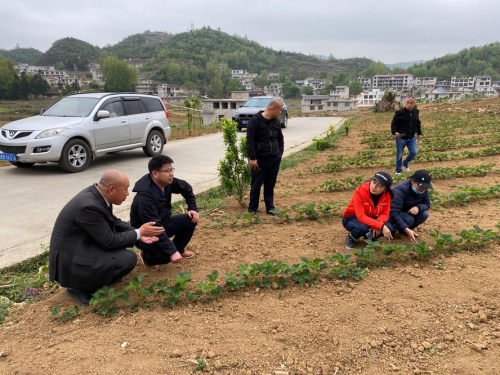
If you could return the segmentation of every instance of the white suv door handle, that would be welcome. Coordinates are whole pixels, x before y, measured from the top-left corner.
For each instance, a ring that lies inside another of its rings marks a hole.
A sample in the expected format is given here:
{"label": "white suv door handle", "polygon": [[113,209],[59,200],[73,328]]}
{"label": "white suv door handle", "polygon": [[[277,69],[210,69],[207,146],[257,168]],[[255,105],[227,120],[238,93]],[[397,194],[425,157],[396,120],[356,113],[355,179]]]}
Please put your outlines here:
{"label": "white suv door handle", "polygon": [[148,120],[151,118],[147,117],[144,119]]}
{"label": "white suv door handle", "polygon": [[125,120],[120,123],[124,124],[128,122],[127,121]]}

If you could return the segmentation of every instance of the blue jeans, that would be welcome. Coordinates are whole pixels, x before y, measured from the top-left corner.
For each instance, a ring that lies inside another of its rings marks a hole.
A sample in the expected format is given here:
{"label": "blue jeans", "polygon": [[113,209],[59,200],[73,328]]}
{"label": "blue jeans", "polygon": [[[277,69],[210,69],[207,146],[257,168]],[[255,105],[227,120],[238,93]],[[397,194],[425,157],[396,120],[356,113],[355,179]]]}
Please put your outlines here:
{"label": "blue jeans", "polygon": [[[359,221],[356,216],[349,216],[351,217],[346,217],[342,219],[342,223],[345,229],[347,229],[355,240],[359,239],[361,236],[365,236],[371,228],[367,225],[360,222]],[[394,230],[392,226],[389,222],[386,222],[385,225],[392,233]],[[383,236],[383,234],[379,234],[381,235],[376,238]]]}
{"label": "blue jeans", "polygon": [[400,215],[403,220],[407,225],[412,230],[419,226],[421,224],[425,222],[429,216],[428,211],[425,210],[420,212],[416,215],[412,215],[408,213],[401,212]]}
{"label": "blue jeans", "polygon": [[[408,167],[409,163],[414,159],[418,152],[417,147],[416,137],[408,139],[404,139],[396,137],[396,151],[397,149],[396,158],[396,173],[401,173],[402,169],[402,166]],[[408,155],[403,162],[402,158],[405,146],[409,149],[409,153]]]}

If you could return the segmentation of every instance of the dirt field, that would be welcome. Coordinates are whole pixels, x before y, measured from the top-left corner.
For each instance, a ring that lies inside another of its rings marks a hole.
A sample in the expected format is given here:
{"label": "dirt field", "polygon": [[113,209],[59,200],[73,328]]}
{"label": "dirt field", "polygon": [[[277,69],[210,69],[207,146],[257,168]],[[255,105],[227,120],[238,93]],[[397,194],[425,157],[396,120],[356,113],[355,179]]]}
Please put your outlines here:
{"label": "dirt field", "polygon": [[[305,287],[291,283],[283,289],[250,287],[230,293],[225,288],[221,296],[205,303],[183,302],[171,309],[161,306],[162,298],[155,296],[153,308],[131,312],[129,307],[122,307],[115,317],[109,318],[93,313],[91,306],[82,310],[76,318],[62,323],[52,317],[49,309],[59,305],[64,310],[74,306],[62,289],[55,289],[44,301],[16,306],[0,329],[0,374],[192,374],[206,365],[203,371],[213,374],[465,374],[498,374],[500,365],[500,303],[497,299],[500,288],[500,245],[497,241],[481,252],[464,251],[426,261],[395,262],[389,267],[369,269],[366,277],[359,281],[331,279],[321,275],[319,284]],[[224,285],[223,273],[237,270],[237,265],[275,259],[289,264],[298,263],[303,255],[311,260],[349,251],[344,248],[345,231],[338,215],[318,220],[287,221],[260,213],[261,223],[247,226],[224,224],[223,214],[242,215],[246,210],[234,201],[223,209],[203,214],[190,247],[197,256],[178,265],[161,266],[160,271],[145,271],[141,264],[116,289],[121,290],[132,277],[147,273],[146,284],[174,277],[177,273],[192,271],[193,284],[203,282],[205,276],[215,270],[220,272],[218,283]],[[368,150],[368,145],[361,142],[364,132],[373,133],[388,128],[393,114],[365,114],[352,125],[350,134],[341,138],[336,150],[329,150],[295,168],[280,172],[275,201],[279,209],[290,208],[298,202],[347,202],[354,190],[327,193],[318,187],[325,182],[363,175],[367,178],[380,170],[394,171],[394,167],[348,168],[336,173],[312,173],[310,168],[332,162],[332,154],[354,158],[357,151]],[[498,137],[500,99],[455,105],[441,104],[420,106],[424,137],[419,147],[423,148],[439,137],[447,141],[481,136],[485,140],[477,145],[448,150],[443,152],[475,151],[500,144]],[[417,229],[421,240],[433,245],[432,230],[453,234],[477,226],[495,231],[500,219],[500,200],[498,196],[462,206],[450,206],[431,210],[429,221]],[[410,165],[412,170],[442,167],[476,166],[488,163],[496,164],[485,176],[433,180],[437,193],[449,194],[463,186],[490,187],[500,184],[500,155],[435,162],[415,162]],[[478,134],[466,134],[467,127],[443,133],[446,119],[452,123],[459,118],[478,128]],[[376,152],[387,162],[393,160],[392,148],[376,148]],[[396,236],[394,244],[410,244],[406,237]]]}

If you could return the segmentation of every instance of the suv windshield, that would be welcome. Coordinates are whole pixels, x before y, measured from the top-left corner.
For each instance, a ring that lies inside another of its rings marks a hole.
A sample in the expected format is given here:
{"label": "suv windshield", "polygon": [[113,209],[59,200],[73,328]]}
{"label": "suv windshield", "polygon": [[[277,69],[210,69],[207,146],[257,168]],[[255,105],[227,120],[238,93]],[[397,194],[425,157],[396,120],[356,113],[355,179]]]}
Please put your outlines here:
{"label": "suv windshield", "polygon": [[68,97],[60,100],[46,110],[42,115],[45,116],[73,117],[87,117],[100,99],[96,98],[88,98]]}
{"label": "suv windshield", "polygon": [[244,107],[267,107],[268,103],[272,100],[269,98],[261,98],[255,97],[250,99],[245,103]]}

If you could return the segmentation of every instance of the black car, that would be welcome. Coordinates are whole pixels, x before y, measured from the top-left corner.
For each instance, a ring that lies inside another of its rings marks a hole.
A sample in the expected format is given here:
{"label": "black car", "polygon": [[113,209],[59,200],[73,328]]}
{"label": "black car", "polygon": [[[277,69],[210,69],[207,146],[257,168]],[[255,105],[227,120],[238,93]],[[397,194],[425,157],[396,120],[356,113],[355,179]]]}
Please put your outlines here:
{"label": "black car", "polygon": [[[241,107],[234,113],[231,120],[237,123],[238,131],[240,131],[244,128],[246,128],[250,119],[261,110],[265,110],[268,104],[274,97],[272,96],[259,96],[251,98]],[[283,109],[279,119],[282,128],[287,128],[288,116],[287,107],[283,99],[279,97],[283,104]]]}

